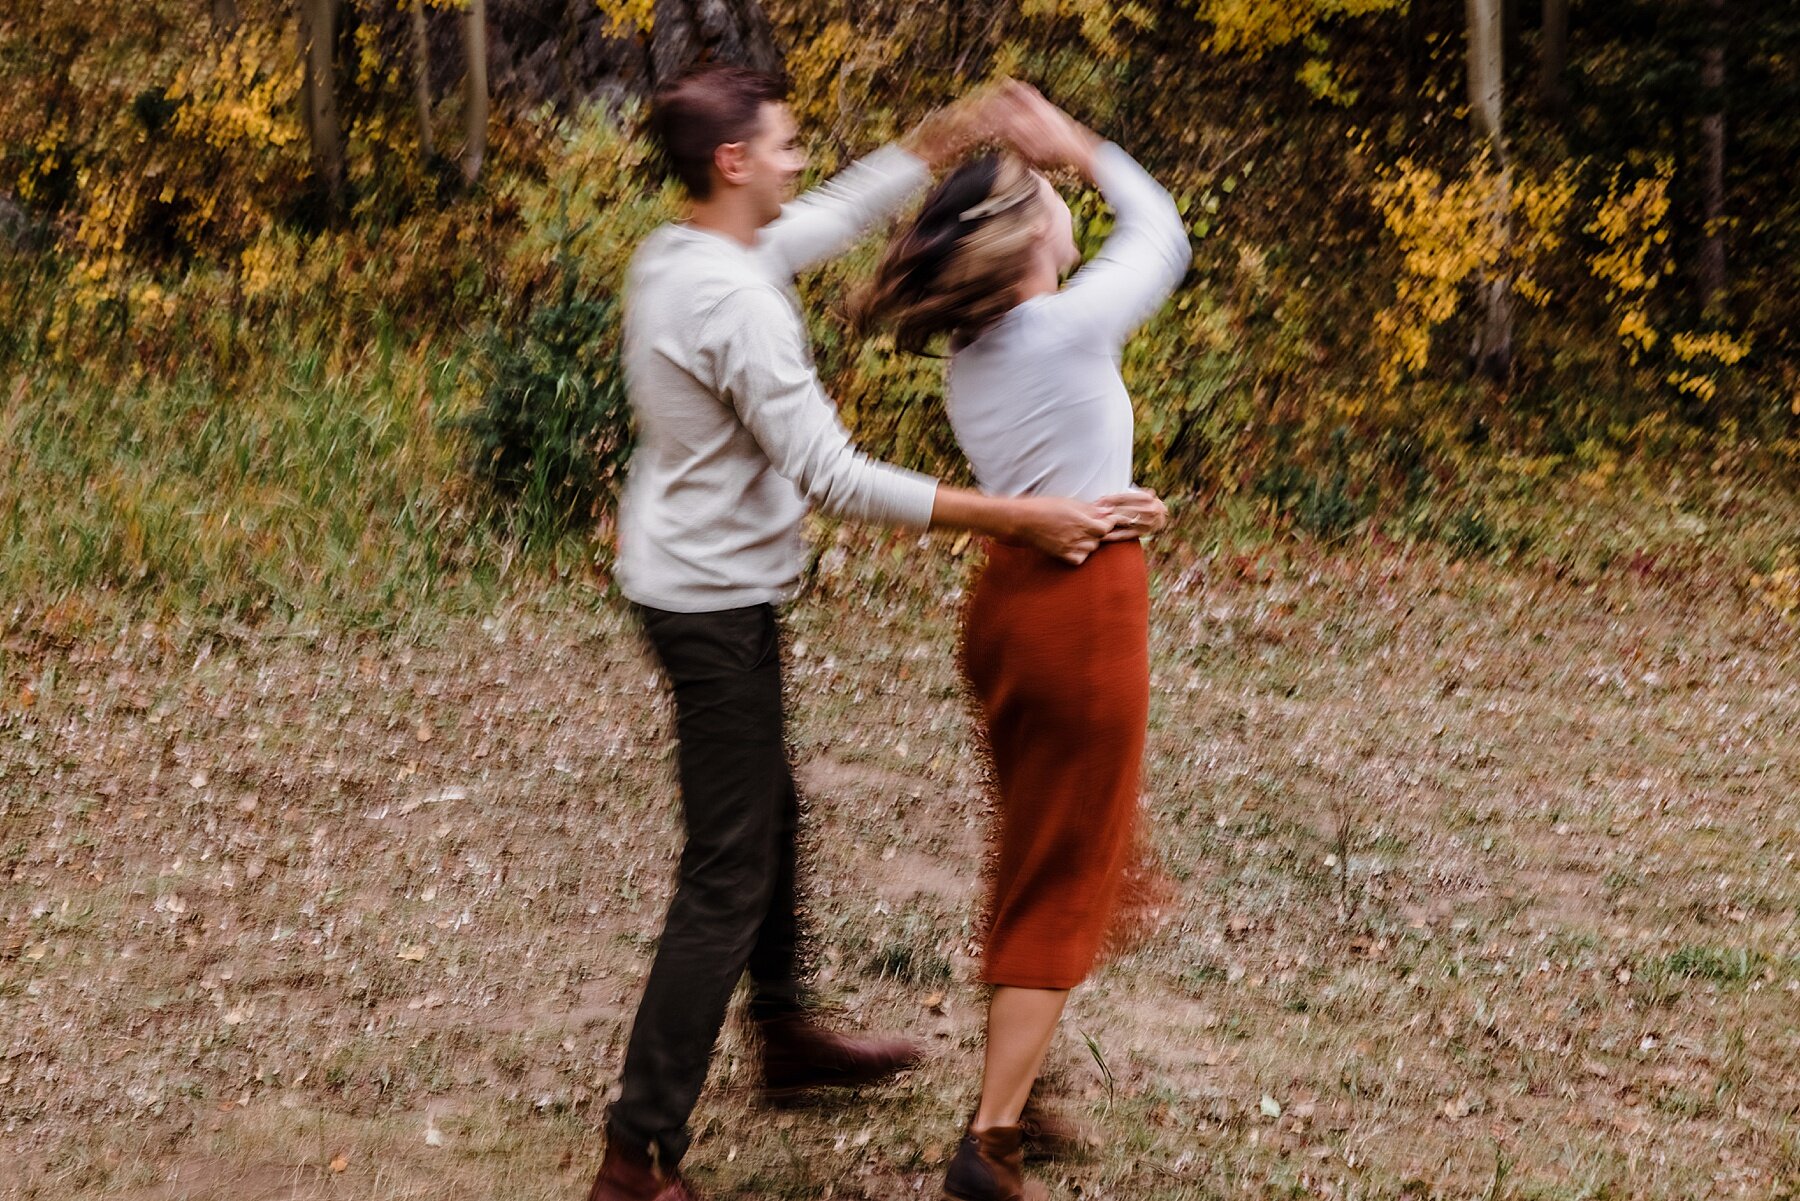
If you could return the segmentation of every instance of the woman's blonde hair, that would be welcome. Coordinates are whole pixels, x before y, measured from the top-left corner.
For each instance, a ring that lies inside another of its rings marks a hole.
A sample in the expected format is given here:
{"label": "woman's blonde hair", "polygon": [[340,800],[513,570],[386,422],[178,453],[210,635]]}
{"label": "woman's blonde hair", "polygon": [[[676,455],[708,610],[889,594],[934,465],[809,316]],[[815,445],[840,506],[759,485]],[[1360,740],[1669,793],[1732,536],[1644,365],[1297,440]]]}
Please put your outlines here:
{"label": "woman's blonde hair", "polygon": [[928,197],[917,216],[891,239],[872,281],[854,302],[852,315],[860,332],[891,327],[900,350],[922,354],[939,334],[970,340],[1016,305],[1015,288],[1027,274],[1043,208],[1038,176],[1021,160],[1011,154],[982,156],[964,164],[939,184]]}

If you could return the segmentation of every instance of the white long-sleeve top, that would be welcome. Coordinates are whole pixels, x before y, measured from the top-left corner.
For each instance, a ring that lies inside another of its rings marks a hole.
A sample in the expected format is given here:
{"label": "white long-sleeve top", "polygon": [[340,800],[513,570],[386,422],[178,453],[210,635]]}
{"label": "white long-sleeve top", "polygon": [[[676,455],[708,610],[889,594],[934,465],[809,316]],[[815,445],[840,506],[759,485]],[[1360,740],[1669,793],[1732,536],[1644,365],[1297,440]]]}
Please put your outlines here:
{"label": "white long-sleeve top", "polygon": [[633,258],[625,291],[623,365],[638,436],[621,501],[617,578],[624,595],[641,604],[670,611],[705,612],[789,599],[798,587],[805,562],[799,524],[809,502],[835,514],[913,527],[929,525],[938,481],[869,459],[856,450],[815,373],[806,329],[792,281],[798,271],[844,252],[871,226],[906,203],[930,178],[923,162],[898,147],[887,146],[795,201],[748,248],[725,236],[682,225],[666,225],[647,238]]}
{"label": "white long-sleeve top", "polygon": [[1191,252],[1184,223],[1167,192],[1120,148],[1108,143],[1095,151],[1094,180],[1116,215],[1115,227],[1096,256],[1077,271],[1063,289],[1022,302],[951,358],[948,381],[948,408],[953,430],[983,491],[996,495],[1057,495],[1092,501],[1132,486],[1133,409],[1119,370],[1120,354],[1127,337],[1166,299],[1188,268]]}

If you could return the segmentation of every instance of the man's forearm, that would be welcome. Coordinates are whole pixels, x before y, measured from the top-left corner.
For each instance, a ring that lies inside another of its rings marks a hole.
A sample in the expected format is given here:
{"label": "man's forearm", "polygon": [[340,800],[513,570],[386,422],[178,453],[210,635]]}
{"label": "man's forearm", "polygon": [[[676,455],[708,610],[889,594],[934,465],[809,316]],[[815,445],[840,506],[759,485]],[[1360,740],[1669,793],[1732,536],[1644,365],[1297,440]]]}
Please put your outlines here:
{"label": "man's forearm", "polygon": [[810,191],[785,208],[781,217],[760,231],[760,248],[780,275],[792,275],[847,252],[870,229],[893,215],[921,191],[930,179],[930,168],[899,146],[888,146],[851,166],[826,183]]}
{"label": "man's forearm", "polygon": [[937,489],[931,516],[931,528],[949,528],[972,531],[1003,540],[1014,540],[1019,536],[1021,523],[1018,503],[1011,498],[994,497],[973,491],[940,484]]}
{"label": "man's forearm", "polygon": [[1081,564],[1117,523],[1105,506],[1090,505],[1068,498],[1038,497],[995,497],[939,484],[934,496],[930,525],[980,532],[1002,542],[1029,546],[1073,565]]}

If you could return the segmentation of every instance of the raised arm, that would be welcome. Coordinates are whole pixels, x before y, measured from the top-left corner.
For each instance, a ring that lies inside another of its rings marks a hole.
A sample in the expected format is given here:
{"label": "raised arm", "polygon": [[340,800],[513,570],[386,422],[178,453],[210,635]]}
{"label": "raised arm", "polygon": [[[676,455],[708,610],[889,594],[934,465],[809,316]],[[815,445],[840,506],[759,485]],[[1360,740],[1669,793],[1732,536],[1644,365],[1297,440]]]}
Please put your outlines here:
{"label": "raised arm", "polygon": [[1066,287],[1047,303],[1074,326],[1117,347],[1154,313],[1182,279],[1192,258],[1185,226],[1169,194],[1118,146],[1108,143],[1096,147],[1092,155],[1092,178],[1116,214],[1114,228],[1095,257],[1077,271]]}
{"label": "raised arm", "polygon": [[772,268],[786,278],[846,252],[871,228],[894,215],[924,188],[933,173],[963,154],[971,145],[991,130],[997,93],[988,90],[933,113],[897,143],[881,148],[784,207],[781,217],[760,231],[757,253],[768,256]]}
{"label": "raised arm", "polygon": [[1113,350],[1164,301],[1184,274],[1192,257],[1185,226],[1173,202],[1162,187],[1117,146],[1105,142],[1027,85],[1009,82],[1003,89],[1008,137],[1019,151],[1041,168],[1071,167],[1098,187],[1116,214],[1114,230],[1093,260],[1079,270],[1066,288],[1044,302],[1046,309],[1064,315],[1073,337],[1104,342]]}
{"label": "raised arm", "polygon": [[772,267],[786,278],[846,252],[874,225],[898,211],[926,185],[931,175],[925,162],[901,146],[889,145],[860,160],[830,180],[784,206],[781,217],[760,231],[756,252],[769,257]]}

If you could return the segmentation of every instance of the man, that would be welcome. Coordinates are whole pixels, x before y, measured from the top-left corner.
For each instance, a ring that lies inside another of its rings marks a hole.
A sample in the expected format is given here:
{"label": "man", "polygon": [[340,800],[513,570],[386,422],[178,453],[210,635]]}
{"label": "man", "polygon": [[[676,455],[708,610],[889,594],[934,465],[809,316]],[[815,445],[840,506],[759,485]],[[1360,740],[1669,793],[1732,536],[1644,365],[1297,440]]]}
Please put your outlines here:
{"label": "man", "polygon": [[779,81],[734,67],[695,72],[657,94],[652,129],[691,200],[690,219],[652,233],[634,258],[625,293],[624,366],[639,437],[622,501],[618,576],[674,689],[685,843],[677,886],[627,1047],[620,1097],[609,1111],[607,1149],[589,1201],[681,1201],[695,1196],[675,1169],[688,1146],[687,1126],[736,982],[747,968],[752,982],[751,1014],[761,1034],[763,1085],[776,1092],[878,1081],[914,1064],[918,1051],[906,1042],[852,1039],[820,1028],[806,1014],[800,982],[795,847],[798,806],[784,739],[777,606],[795,594],[805,562],[799,524],[809,502],[841,516],[913,528],[954,527],[1023,542],[1078,564],[1116,524],[1106,509],[1057,498],[991,498],[868,459],[855,450],[815,374],[792,280],[796,272],[847,250],[874,223],[896,211],[989,125],[1005,119],[1004,99],[968,102],[932,118],[901,145],[884,148],[784,210],[804,163]]}

